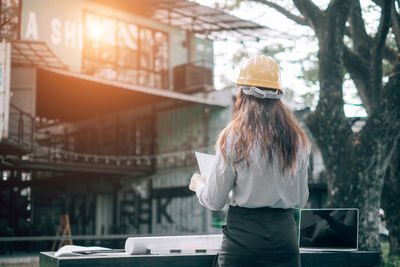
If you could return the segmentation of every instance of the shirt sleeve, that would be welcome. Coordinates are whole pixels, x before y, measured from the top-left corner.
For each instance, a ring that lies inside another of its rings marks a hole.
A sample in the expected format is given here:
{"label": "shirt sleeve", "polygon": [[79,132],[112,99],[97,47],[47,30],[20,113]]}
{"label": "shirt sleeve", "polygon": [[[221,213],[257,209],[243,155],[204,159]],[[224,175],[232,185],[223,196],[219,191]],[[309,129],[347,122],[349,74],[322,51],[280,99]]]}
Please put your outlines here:
{"label": "shirt sleeve", "polygon": [[299,203],[295,208],[303,208],[307,203],[309,197],[308,178],[309,157],[309,155],[308,154],[305,161],[301,164],[299,172],[297,179],[299,179],[300,180],[299,189],[300,196]]}
{"label": "shirt sleeve", "polygon": [[218,210],[222,209],[227,201],[230,192],[233,188],[235,181],[236,177],[236,173],[233,169],[230,158],[227,154],[226,163],[218,147],[216,154],[216,162],[214,166],[209,179],[208,184],[202,184],[197,188],[196,193],[197,196],[201,205],[211,210]]}

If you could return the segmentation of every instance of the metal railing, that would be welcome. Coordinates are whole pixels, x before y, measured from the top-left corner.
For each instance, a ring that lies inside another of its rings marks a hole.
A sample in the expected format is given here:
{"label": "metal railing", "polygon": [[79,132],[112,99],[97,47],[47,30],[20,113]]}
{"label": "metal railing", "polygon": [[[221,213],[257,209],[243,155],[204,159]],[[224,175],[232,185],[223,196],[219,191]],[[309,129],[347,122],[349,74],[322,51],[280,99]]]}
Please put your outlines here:
{"label": "metal railing", "polygon": [[9,124],[9,128],[8,139],[20,147],[27,150],[32,151],[34,142],[35,125],[35,121],[34,117],[30,114],[15,106],[10,103]]}
{"label": "metal railing", "polygon": [[65,150],[57,144],[50,145],[50,144],[45,145],[38,143],[38,137],[37,128],[38,121],[29,113],[13,105],[10,105],[9,129],[8,136],[8,140],[21,149],[25,150],[27,153],[23,156],[22,160],[33,161],[38,160],[42,162],[65,163],[77,163],[95,165],[103,165],[133,168],[138,166],[145,167],[151,167],[153,162],[160,167],[171,167],[177,165],[186,165],[181,162],[190,163],[195,163],[194,153],[194,149],[203,152],[208,152],[212,150],[212,147],[200,146],[202,147],[181,147],[176,150],[157,153],[134,155],[117,155],[89,153]]}

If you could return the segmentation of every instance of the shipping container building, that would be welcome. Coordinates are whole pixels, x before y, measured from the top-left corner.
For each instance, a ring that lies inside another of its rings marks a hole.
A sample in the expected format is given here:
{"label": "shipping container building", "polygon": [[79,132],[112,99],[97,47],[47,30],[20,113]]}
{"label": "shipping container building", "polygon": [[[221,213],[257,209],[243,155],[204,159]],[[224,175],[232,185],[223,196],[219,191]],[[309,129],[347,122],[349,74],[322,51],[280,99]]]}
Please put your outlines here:
{"label": "shipping container building", "polygon": [[203,233],[218,233],[224,220],[224,212],[211,212],[200,206],[195,195],[187,189],[191,175],[198,170],[193,151],[212,152],[217,135],[231,117],[234,94],[229,90],[215,90],[213,83],[214,60],[213,41],[219,39],[256,40],[266,29],[254,23],[237,18],[219,10],[203,6],[189,0],[56,0],[10,0],[0,2],[2,17],[8,23],[0,29],[3,40],[1,44],[0,121],[0,252],[16,249],[47,250],[52,244],[54,250],[69,237],[69,231],[63,232],[68,224],[74,244],[96,244],[120,247],[128,236]]}

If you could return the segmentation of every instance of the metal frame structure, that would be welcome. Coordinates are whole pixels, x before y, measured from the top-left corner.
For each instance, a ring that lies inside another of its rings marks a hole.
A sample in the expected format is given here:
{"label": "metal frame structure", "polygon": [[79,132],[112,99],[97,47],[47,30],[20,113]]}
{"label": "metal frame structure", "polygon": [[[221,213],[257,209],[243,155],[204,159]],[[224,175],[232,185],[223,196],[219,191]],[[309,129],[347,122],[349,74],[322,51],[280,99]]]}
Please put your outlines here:
{"label": "metal frame structure", "polygon": [[[120,0],[114,2],[111,6],[146,17],[156,20],[164,24],[180,28],[202,37],[214,40],[224,40],[228,39],[245,40],[259,40],[259,36],[266,33],[269,29],[253,22],[244,20],[231,15],[221,10],[204,6],[192,1],[184,0],[148,0],[144,1],[136,0]],[[107,0],[95,0],[95,2],[110,5]]]}
{"label": "metal frame structure", "polygon": [[12,53],[12,64],[17,65],[24,65],[35,66],[41,68],[47,68],[62,69],[67,70],[68,68],[49,48],[45,42],[33,41],[11,41]]}
{"label": "metal frame structure", "polygon": [[[193,195],[181,181],[194,164],[193,148],[208,150],[210,132],[216,130],[225,117],[221,110],[228,111],[232,100],[225,95],[207,90],[198,95],[189,95],[138,83],[133,83],[70,71],[56,56],[44,42],[30,41],[12,41],[12,65],[17,66],[36,66],[38,95],[44,87],[49,92],[61,94],[62,89],[71,95],[72,88],[79,98],[95,87],[97,94],[103,86],[115,91],[124,91],[133,96],[126,108],[135,108],[129,117],[118,114],[106,118],[96,108],[96,116],[88,118],[78,126],[72,119],[68,123],[40,124],[37,118],[13,107],[14,117],[13,134],[21,151],[1,155],[0,170],[3,180],[1,184],[0,205],[6,207],[12,199],[16,199],[10,207],[4,209],[3,218],[9,218],[6,225],[18,225],[18,220],[37,222],[45,210],[70,212],[72,227],[77,227],[82,235],[99,236],[96,209],[98,197],[110,197],[112,205],[112,222],[103,227],[116,226],[120,228],[111,230],[115,235],[136,226],[136,233],[161,231],[153,228],[164,227],[163,222],[172,223],[180,220],[181,231],[205,231],[208,220],[204,211],[192,203]],[[148,0],[144,1],[128,0],[93,0],[108,7],[121,8],[130,13],[183,30],[186,35],[186,48],[191,50],[193,35],[215,40],[231,37],[242,40],[246,38],[255,40],[265,27],[237,18],[226,13],[185,0]],[[82,118],[83,106],[72,105],[64,95],[56,99],[55,94],[48,94],[48,98],[41,105],[52,103],[51,109],[55,109],[57,105],[64,109],[72,110]],[[185,218],[185,223],[179,214],[180,210],[195,211],[197,218]],[[162,169],[179,168],[179,177],[175,174],[155,173],[158,168]],[[139,194],[140,180],[149,177],[145,195]],[[50,235],[51,233],[31,227],[30,235]],[[35,116],[60,115],[53,110],[40,113],[37,108]],[[163,179],[173,177],[173,184],[165,188]],[[26,230],[16,227],[14,235],[21,235]],[[112,98],[108,95],[106,107],[112,106]],[[91,131],[99,131],[97,142],[94,134],[90,135]],[[174,207],[170,214],[166,211],[168,204]],[[131,143],[122,147],[121,142],[129,139]],[[199,225],[198,219],[201,215],[204,227]],[[106,109],[106,111],[118,113],[117,109]],[[20,145],[26,142],[31,144],[25,148]],[[93,104],[94,100],[89,100],[83,104]],[[136,183],[134,189],[131,184],[134,178]],[[187,63],[192,62],[188,52]],[[166,138],[157,138],[159,132]],[[36,211],[27,212],[28,206]],[[189,201],[175,200],[179,197]],[[19,209],[25,213],[16,214]],[[175,127],[183,128],[175,132]],[[164,123],[156,124],[159,119]],[[137,25],[146,29],[150,27]],[[58,118],[49,116],[51,120]],[[111,66],[118,69],[118,65]]]}
{"label": "metal frame structure", "polygon": [[180,101],[202,104],[221,107],[227,107],[229,104],[226,99],[215,99],[211,97],[201,97],[193,95],[189,95],[172,91],[152,88],[115,81],[113,81],[102,78],[95,77],[91,75],[83,74],[66,70],[57,69],[51,68],[41,68],[48,71],[59,74],[80,79],[88,81],[100,83],[125,89],[157,96],[163,97]]}
{"label": "metal frame structure", "polygon": [[[205,126],[202,133],[199,128],[187,130],[205,134],[204,138],[199,137],[194,141],[187,137],[186,151],[165,151],[157,154],[155,141],[154,112],[162,113],[166,110],[196,105],[200,105],[204,114],[211,107],[229,107],[229,100],[210,93],[201,96],[189,95],[166,90],[144,87],[110,80],[67,70],[58,61],[52,53],[39,57],[35,48],[45,51],[49,48],[42,42],[39,47],[26,42],[16,42],[11,60],[14,66],[34,66],[38,68],[37,75],[43,70],[49,75],[54,74],[58,76],[54,85],[58,83],[72,85],[63,79],[79,80],[85,84],[95,84],[97,88],[101,85],[138,95],[147,95],[154,100],[147,103],[151,108],[143,107],[143,113],[135,107],[135,117],[131,117],[125,124],[115,116],[115,126],[110,119],[110,125],[103,124],[104,136],[108,136],[112,132],[124,131],[127,136],[132,136],[126,132],[128,128],[135,133],[133,144],[125,144],[124,148],[135,148],[131,154],[98,154],[93,151],[79,151],[85,144],[78,144],[78,150],[70,151],[68,145],[59,147],[68,143],[69,137],[79,139],[74,134],[85,134],[79,129],[64,132],[64,137],[57,132],[51,135],[48,143],[38,142],[47,128],[62,126],[55,122],[48,125],[37,125],[39,119],[19,109],[12,107],[13,115],[12,129],[13,141],[21,150],[1,157],[0,172],[4,179],[0,186],[2,193],[0,204],[6,206],[9,200],[18,198],[18,202],[4,210],[12,221],[9,225],[17,225],[17,220],[28,220],[28,213],[16,215],[11,213],[17,210],[25,210],[27,204],[32,206],[36,214],[42,214],[43,209],[68,210],[80,207],[77,212],[83,212],[83,220],[74,215],[70,219],[79,227],[83,227],[82,221],[91,220],[90,224],[83,233],[95,233],[93,205],[99,192],[113,193],[113,198],[117,198],[117,193],[124,181],[135,178],[151,176],[155,171],[155,164],[169,168],[179,166],[193,165],[191,141],[196,142],[196,146],[205,146],[207,142],[207,116],[199,123]],[[126,225],[133,225],[137,232],[152,231],[152,221],[160,224],[164,220],[171,224],[175,219],[167,213],[166,208],[176,198],[191,198],[192,194],[186,187],[154,188],[150,188],[150,196],[142,197],[132,190],[124,189],[117,204],[119,215],[114,215],[113,220],[120,220],[118,226],[122,232]],[[92,192],[87,196],[83,189],[92,186],[106,191]],[[76,196],[72,202],[64,194]],[[142,130],[144,122],[150,126]],[[19,235],[25,230],[15,229]],[[118,143],[111,146],[118,148]],[[85,186],[80,186],[83,179]],[[37,76],[40,87],[40,76]],[[48,62],[56,62],[53,66]],[[31,221],[35,223],[35,215]],[[152,211],[156,211],[154,216]]]}

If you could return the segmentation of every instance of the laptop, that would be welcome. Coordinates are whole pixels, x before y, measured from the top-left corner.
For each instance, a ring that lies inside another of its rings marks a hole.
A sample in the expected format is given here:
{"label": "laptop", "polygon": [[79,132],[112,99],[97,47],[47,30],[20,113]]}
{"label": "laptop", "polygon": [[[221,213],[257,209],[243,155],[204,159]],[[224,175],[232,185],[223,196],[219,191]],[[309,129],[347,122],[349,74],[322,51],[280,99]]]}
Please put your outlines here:
{"label": "laptop", "polygon": [[299,227],[299,233],[298,237],[299,247],[302,251],[306,250],[315,251],[356,251],[358,248],[358,234],[359,210],[355,208],[343,208],[341,209],[304,209],[300,210]]}

